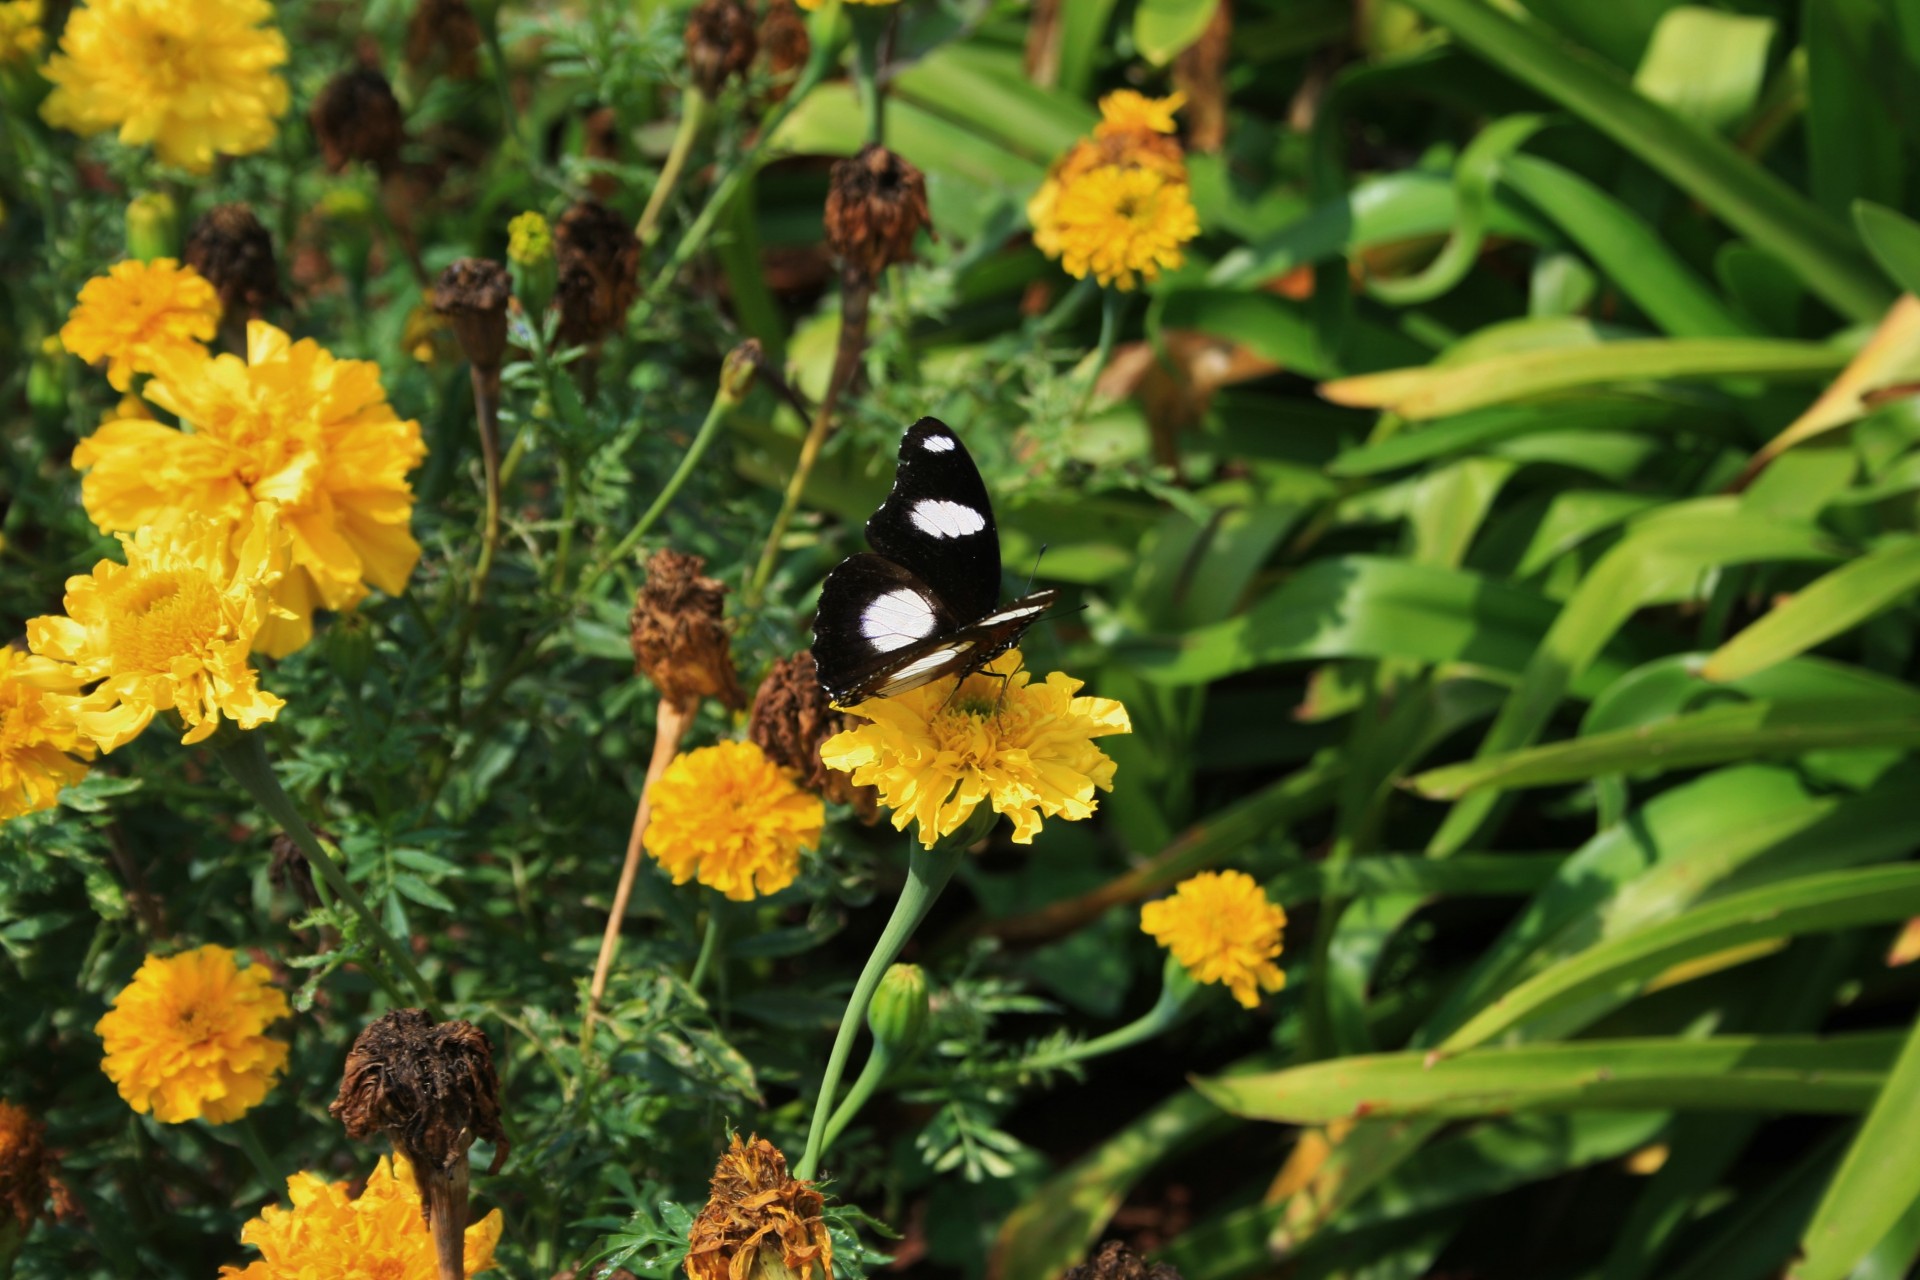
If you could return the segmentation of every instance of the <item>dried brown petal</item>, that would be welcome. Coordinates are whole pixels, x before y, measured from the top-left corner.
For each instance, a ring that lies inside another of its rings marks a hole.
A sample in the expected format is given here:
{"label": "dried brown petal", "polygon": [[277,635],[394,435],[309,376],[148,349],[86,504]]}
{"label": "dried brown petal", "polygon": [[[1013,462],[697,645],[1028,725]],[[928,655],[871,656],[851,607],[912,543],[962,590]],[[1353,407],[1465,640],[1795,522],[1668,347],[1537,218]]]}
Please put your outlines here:
{"label": "dried brown petal", "polygon": [[49,1197],[56,1189],[55,1164],[44,1144],[45,1123],[22,1108],[0,1099],[0,1240],[5,1236],[5,1219],[10,1216],[22,1231],[45,1213]]}
{"label": "dried brown petal", "polygon": [[597,343],[620,327],[637,296],[640,246],[629,221],[597,202],[589,200],[576,203],[561,216],[554,229],[559,272],[560,338],[569,345]]}
{"label": "dried brown petal", "polygon": [[308,117],[330,170],[338,172],[354,161],[367,161],[384,172],[396,166],[405,135],[400,108],[386,77],[377,69],[363,66],[340,74],[328,82],[314,102]]}
{"label": "dried brown petal", "polygon": [[328,1109],[356,1140],[383,1131],[421,1176],[463,1166],[468,1149],[477,1138],[504,1145],[505,1135],[500,1119],[499,1087],[488,1036],[466,1020],[437,1023],[422,1009],[399,1009],[382,1016],[362,1030],[348,1054],[339,1094]]}
{"label": "dried brown petal", "polygon": [[[785,80],[805,64],[811,52],[811,45],[805,20],[792,0],[768,0],[758,31],[758,46],[765,55],[770,73],[778,80]],[[790,90],[790,84],[784,83],[776,87],[772,95],[775,100],[783,99]]]}
{"label": "dried brown petal", "polygon": [[432,301],[435,310],[449,319],[468,361],[484,370],[497,370],[505,353],[507,326],[507,309],[512,290],[511,276],[503,265],[490,259],[464,258],[452,262],[442,273],[434,286]]}
{"label": "dried brown petal", "polygon": [[862,820],[871,824],[878,816],[877,788],[854,785],[848,773],[827,768],[820,757],[820,746],[828,738],[860,722],[833,707],[819,684],[814,659],[808,651],[778,661],[755,695],[747,736],[775,762],[797,774],[802,785],[835,802],[852,804]]}
{"label": "dried brown petal", "polygon": [[1167,1262],[1148,1264],[1138,1252],[1117,1240],[1109,1240],[1100,1246],[1087,1261],[1068,1270],[1062,1280],[1183,1280],[1178,1270]]}
{"label": "dried brown petal", "polygon": [[684,32],[686,56],[690,75],[695,86],[709,98],[715,97],[728,79],[744,74],[756,55],[757,41],[752,15],[741,0],[701,0],[691,11]]}
{"label": "dried brown petal", "polygon": [[448,76],[457,79],[471,79],[478,74],[478,50],[481,40],[480,26],[465,0],[419,0],[410,19],[405,50],[407,63],[417,69],[428,69],[437,61],[443,60]]}
{"label": "dried brown petal", "polygon": [[703,697],[714,697],[730,710],[740,710],[746,703],[733,666],[728,633],[722,615],[727,588],[718,579],[702,576],[703,558],[663,548],[648,560],[648,580],[638,593],[630,619],[631,637],[637,672],[651,679],[667,702],[689,713]]}
{"label": "dried brown petal", "polygon": [[278,305],[283,299],[271,235],[246,203],[230,203],[215,206],[196,220],[187,241],[183,260],[211,283],[219,295],[226,320],[260,318],[268,308]]}
{"label": "dried brown petal", "polygon": [[691,1280],[773,1280],[784,1275],[796,1280],[832,1280],[832,1244],[822,1213],[824,1200],[812,1184],[791,1178],[784,1155],[772,1143],[754,1136],[744,1143],[736,1133],[716,1166],[708,1202],[691,1227],[685,1269]]}
{"label": "dried brown petal", "polygon": [[836,162],[832,168],[825,215],[828,244],[847,270],[872,281],[889,265],[910,260],[918,231],[931,226],[922,171],[898,155],[877,144],[868,144],[856,155]]}

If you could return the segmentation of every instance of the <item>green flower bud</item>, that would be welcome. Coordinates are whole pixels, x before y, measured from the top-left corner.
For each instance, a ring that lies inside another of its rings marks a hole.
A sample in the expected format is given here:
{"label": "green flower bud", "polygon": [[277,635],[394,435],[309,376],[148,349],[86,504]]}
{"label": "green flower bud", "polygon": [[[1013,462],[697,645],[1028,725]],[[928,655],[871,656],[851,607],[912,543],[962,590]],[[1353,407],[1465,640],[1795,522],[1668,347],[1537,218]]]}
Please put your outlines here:
{"label": "green flower bud", "polygon": [[762,347],[758,339],[749,339],[732,350],[724,360],[720,380],[722,396],[730,403],[737,404],[745,398],[753,386],[762,356]]}
{"label": "green flower bud", "polygon": [[925,975],[920,966],[909,964],[894,964],[886,972],[879,983],[868,1009],[868,1025],[878,1044],[897,1053],[907,1053],[916,1047],[925,1030],[929,1009],[929,993]]}
{"label": "green flower bud", "polygon": [[364,677],[372,659],[374,648],[372,626],[365,616],[354,610],[349,610],[336,617],[326,633],[323,650],[329,664],[348,687],[357,689]]}
{"label": "green flower bud", "polygon": [[181,233],[180,213],[176,202],[164,192],[150,192],[134,198],[127,207],[125,218],[126,246],[130,256],[142,262],[150,262],[161,257],[178,259]]}

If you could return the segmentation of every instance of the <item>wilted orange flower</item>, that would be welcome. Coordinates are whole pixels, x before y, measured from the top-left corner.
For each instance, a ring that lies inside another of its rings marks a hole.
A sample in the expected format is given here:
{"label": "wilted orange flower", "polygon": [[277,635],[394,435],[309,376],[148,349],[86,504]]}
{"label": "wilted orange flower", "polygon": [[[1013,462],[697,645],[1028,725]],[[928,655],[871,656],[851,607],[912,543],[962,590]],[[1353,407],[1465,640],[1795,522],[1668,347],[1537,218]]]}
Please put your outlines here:
{"label": "wilted orange flower", "polygon": [[190,267],[181,267],[172,259],[162,258],[147,262],[129,260],[113,265],[106,275],[93,278],[80,290],[78,303],[58,335],[67,351],[90,363],[106,360],[108,380],[117,391],[129,391],[135,373],[153,373],[164,361],[181,356],[204,355],[204,344],[215,335],[221,311],[214,287]]}
{"label": "wilted orange flower", "polygon": [[[412,1170],[404,1159],[382,1157],[359,1197],[349,1196],[347,1182],[329,1182],[310,1172],[296,1173],[287,1179],[291,1208],[271,1204],[241,1230],[241,1242],[258,1249],[262,1257],[244,1267],[227,1264],[219,1273],[221,1280],[438,1280],[433,1241],[421,1213],[421,1199]],[[503,1229],[501,1212],[497,1208],[465,1230],[464,1271],[470,1277],[495,1268],[494,1253]]]}
{"label": "wilted orange flower", "polygon": [[93,757],[94,745],[83,738],[71,716],[72,697],[43,690],[26,676],[40,664],[13,646],[0,646],[0,821],[53,807],[60,789],[83,780],[88,770],[83,760]]}
{"label": "wilted orange flower", "polygon": [[260,504],[273,504],[290,539],[291,566],[275,588],[274,603],[289,616],[269,619],[254,644],[271,656],[284,656],[310,640],[314,608],[348,609],[366,596],[369,583],[393,595],[404,590],[421,550],[408,528],[414,499],[406,476],[426,456],[418,422],[398,419],[385,398],[376,363],[337,359],[310,339],[297,342],[267,322],[248,323],[248,357],[196,355],[167,361],[145,392],[147,399],[179,416],[191,432],[152,421],[121,420],[105,424],[74,450],[74,465],[86,471],[81,499],[94,523],[106,532],[172,526],[193,513],[240,528]]}
{"label": "wilted orange flower", "polygon": [[825,822],[822,800],[802,790],[752,742],[728,741],[678,755],[648,790],[651,814],[645,833],[645,847],[679,885],[693,878],[731,899],[744,901],[783,890],[797,877],[801,850],[816,847]]}
{"label": "wilted orange flower", "polygon": [[981,802],[1013,819],[1015,843],[1029,844],[1047,819],[1083,820],[1096,810],[1096,790],[1111,790],[1116,763],[1094,744],[1094,738],[1132,731],[1126,707],[1112,699],[1077,695],[1084,682],[1055,671],[1037,686],[1022,668],[1019,650],[1011,650],[956,688],[950,679],[847,708],[850,714],[871,722],[838,734],[821,746],[821,758],[829,767],[850,772],[855,785],[876,785],[897,830],[917,821],[921,843],[928,848],[963,827]]}
{"label": "wilted orange flower", "polygon": [[1239,1004],[1250,1009],[1258,1004],[1258,991],[1280,991],[1286,977],[1274,961],[1281,954],[1285,909],[1270,901],[1259,883],[1242,871],[1202,872],[1181,883],[1172,896],[1142,906],[1141,928],[1168,949],[1196,982],[1225,984]]}
{"label": "wilted orange flower", "polygon": [[289,1045],[263,1034],[269,1024],[290,1014],[288,1003],[263,967],[238,968],[233,950],[209,944],[171,957],[147,956],[132,982],[114,998],[112,1010],[101,1018],[95,1028],[106,1046],[103,1067],[131,1108],[169,1124],[203,1117],[216,1125],[236,1120],[260,1102],[285,1066]]}
{"label": "wilted orange flower", "polygon": [[813,1280],[817,1267],[820,1280],[832,1280],[832,1243],[822,1215],[823,1198],[810,1183],[791,1178],[784,1155],[771,1143],[755,1136],[744,1143],[735,1132],[711,1180],[710,1199],[691,1227],[685,1269],[691,1280]]}

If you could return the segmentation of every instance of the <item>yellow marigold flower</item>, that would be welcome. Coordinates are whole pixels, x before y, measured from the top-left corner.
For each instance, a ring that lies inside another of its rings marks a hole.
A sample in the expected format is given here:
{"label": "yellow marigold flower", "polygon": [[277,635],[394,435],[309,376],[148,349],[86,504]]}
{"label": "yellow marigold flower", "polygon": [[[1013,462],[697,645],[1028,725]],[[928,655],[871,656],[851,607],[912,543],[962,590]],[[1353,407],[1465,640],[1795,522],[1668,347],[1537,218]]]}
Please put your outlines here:
{"label": "yellow marigold flower", "polygon": [[[437,1280],[432,1236],[422,1217],[421,1198],[412,1169],[402,1157],[381,1158],[359,1197],[349,1196],[347,1182],[329,1182],[308,1171],[287,1178],[291,1208],[271,1204],[242,1228],[241,1242],[260,1250],[261,1258],[245,1266],[222,1266],[220,1280]],[[502,1232],[502,1215],[497,1208],[465,1229],[463,1269],[469,1277],[495,1268],[494,1253]]]}
{"label": "yellow marigold flower", "polygon": [[265,620],[254,646],[278,658],[310,640],[314,608],[348,609],[365,597],[369,583],[393,595],[403,592],[421,550],[408,529],[414,500],[406,476],[426,455],[418,423],[392,413],[373,362],[337,359],[310,339],[299,341],[257,319],[248,325],[248,359],[200,356],[169,361],[144,391],[148,399],[192,425],[189,433],[152,421],[121,420],[104,425],[74,450],[74,466],[89,470],[82,484],[82,504],[104,532],[172,526],[193,512],[239,527],[259,504],[273,504],[291,540],[291,566],[275,589],[274,602],[286,616]]}
{"label": "yellow marigold flower", "polygon": [[1049,219],[1048,243],[1056,246],[1063,269],[1078,279],[1092,273],[1101,285],[1130,290],[1157,279],[1162,269],[1178,267],[1183,262],[1182,245],[1199,234],[1197,216],[1187,185],[1152,170],[1109,165],[1061,183],[1045,216]]}
{"label": "yellow marigold flower", "polygon": [[[845,0],[846,4],[855,5],[883,6],[898,3],[901,0]],[[797,0],[799,7],[804,10],[811,12],[820,9],[826,0]]]}
{"label": "yellow marigold flower", "polygon": [[214,287],[194,270],[166,257],[148,262],[129,260],[114,265],[106,275],[93,278],[81,289],[77,305],[58,335],[66,350],[88,362],[108,361],[107,379],[117,391],[129,391],[134,373],[153,373],[163,362],[177,357],[205,355],[204,344],[214,336],[222,310]]}
{"label": "yellow marigold flower", "polygon": [[287,1061],[288,1044],[263,1034],[269,1024],[290,1014],[289,1004],[262,966],[238,968],[233,951],[213,944],[169,957],[147,956],[132,982],[114,997],[113,1007],[95,1026],[106,1047],[103,1068],[131,1108],[167,1124],[203,1118],[218,1125],[238,1119],[262,1100]]}
{"label": "yellow marigold flower", "polygon": [[1014,821],[1014,843],[1029,844],[1047,819],[1084,820],[1096,810],[1096,790],[1111,790],[1116,763],[1094,744],[1093,738],[1132,731],[1126,708],[1117,700],[1077,695],[1084,683],[1057,671],[1036,685],[1022,668],[1019,650],[1011,650],[965,681],[957,692],[947,679],[891,697],[870,699],[847,711],[870,722],[842,732],[821,745],[821,758],[829,767],[851,773],[854,784],[876,786],[897,830],[918,821],[920,843],[929,848],[962,827],[982,801]]}
{"label": "yellow marigold flower", "polygon": [[61,788],[78,782],[87,774],[87,766],[75,757],[92,758],[94,746],[82,737],[70,714],[73,698],[47,691],[26,677],[28,672],[44,665],[12,646],[0,646],[0,821],[52,807]]}
{"label": "yellow marigold flower", "polygon": [[508,223],[509,239],[508,256],[511,261],[524,267],[536,265],[553,258],[554,252],[551,228],[544,216],[536,211],[528,211],[514,217]]}
{"label": "yellow marigold flower", "polygon": [[144,399],[136,394],[130,392],[123,395],[120,400],[101,414],[99,421],[100,426],[120,419],[154,420],[154,416]]}
{"label": "yellow marigold flower", "polygon": [[1177,129],[1173,116],[1187,102],[1184,93],[1176,93],[1166,98],[1153,99],[1132,90],[1121,89],[1107,95],[1098,102],[1102,120],[1095,128],[1095,136],[1103,136],[1139,132],[1171,134]]}
{"label": "yellow marigold flower", "polygon": [[260,151],[270,145],[289,100],[286,82],[275,70],[289,59],[285,38],[270,23],[274,12],[268,0],[89,0],[70,15],[59,48],[43,71],[56,87],[40,108],[48,123],[86,136],[116,128],[120,142],[134,146],[152,143],[161,159],[196,173],[208,172],[217,154],[238,155]]}
{"label": "yellow marigold flower", "polygon": [[797,877],[801,851],[816,847],[824,825],[824,806],[820,799],[804,791],[752,742],[728,741],[678,755],[649,789],[651,814],[644,836],[646,848],[679,885],[694,879],[738,902],[784,890]]}
{"label": "yellow marigold flower", "polygon": [[55,660],[54,675],[36,679],[43,687],[86,692],[71,706],[78,731],[109,752],[138,736],[158,711],[173,709],[186,724],[185,744],[210,737],[224,715],[247,730],[276,717],[283,700],[260,690],[248,657],[257,632],[270,613],[269,593],[279,578],[284,542],[270,507],[262,506],[235,540],[222,525],[193,516],[169,532],[148,527],[121,539],[128,563],[100,560],[90,575],[73,576],[66,584],[65,613],[28,621],[28,641],[34,653]]}
{"label": "yellow marigold flower", "polygon": [[0,4],[0,66],[31,63],[38,58],[44,43],[44,0],[9,0]]}
{"label": "yellow marigold flower", "polygon": [[1141,929],[1167,948],[1197,982],[1225,984],[1239,1004],[1250,1009],[1258,1005],[1258,991],[1279,991],[1286,977],[1274,961],[1281,954],[1285,909],[1270,901],[1257,881],[1242,871],[1202,872],[1181,883],[1173,896],[1142,906]]}

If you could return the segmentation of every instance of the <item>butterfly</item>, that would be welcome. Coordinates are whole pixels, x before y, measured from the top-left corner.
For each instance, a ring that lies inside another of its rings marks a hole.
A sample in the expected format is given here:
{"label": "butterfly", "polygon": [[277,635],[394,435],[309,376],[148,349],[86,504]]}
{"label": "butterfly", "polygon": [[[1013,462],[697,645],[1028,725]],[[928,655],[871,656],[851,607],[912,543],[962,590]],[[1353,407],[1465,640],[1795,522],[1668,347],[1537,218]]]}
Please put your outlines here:
{"label": "butterfly", "polygon": [[958,437],[941,421],[927,416],[907,430],[900,445],[895,482],[887,498],[865,525],[871,552],[852,555],[831,571],[822,586],[811,645],[821,686],[833,704],[847,706],[912,690],[947,676],[965,677],[1008,650],[1055,599],[1058,592],[1046,588],[1000,605],[1001,555],[991,504],[982,477]]}

